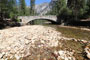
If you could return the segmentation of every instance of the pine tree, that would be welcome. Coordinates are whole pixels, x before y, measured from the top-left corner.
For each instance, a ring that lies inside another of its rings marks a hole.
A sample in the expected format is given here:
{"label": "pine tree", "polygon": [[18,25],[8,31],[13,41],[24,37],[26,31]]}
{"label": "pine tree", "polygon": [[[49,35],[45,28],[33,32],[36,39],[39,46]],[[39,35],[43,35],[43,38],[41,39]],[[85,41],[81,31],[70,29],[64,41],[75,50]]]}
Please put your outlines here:
{"label": "pine tree", "polygon": [[0,0],[0,18],[3,18],[4,15],[3,12],[6,8],[7,7],[6,3],[7,5],[7,1],[5,0]]}
{"label": "pine tree", "polygon": [[67,5],[70,10],[72,10],[72,15],[73,17],[72,16],[73,20],[78,20],[79,16],[83,15],[86,11],[86,0],[68,0],[68,1]]}
{"label": "pine tree", "polygon": [[9,0],[8,3],[8,11],[10,14],[11,19],[13,16],[17,15],[17,4],[16,0]]}
{"label": "pine tree", "polygon": [[68,0],[58,0],[56,1],[55,2],[55,3],[53,7],[52,6],[52,10],[51,13],[55,15],[61,14],[62,10],[66,8],[66,1]]}
{"label": "pine tree", "polygon": [[26,13],[26,5],[25,0],[20,0],[20,5],[21,11],[21,15],[25,15]]}
{"label": "pine tree", "polygon": [[30,8],[31,6],[30,11],[30,15],[35,15],[35,0],[30,0]]}
{"label": "pine tree", "polygon": [[87,9],[88,7],[86,15],[90,16],[90,0],[87,0]]}
{"label": "pine tree", "polygon": [[0,0],[0,16],[3,16],[5,18],[6,17],[7,18],[11,18],[17,15],[17,11],[16,4],[17,6],[16,0]]}

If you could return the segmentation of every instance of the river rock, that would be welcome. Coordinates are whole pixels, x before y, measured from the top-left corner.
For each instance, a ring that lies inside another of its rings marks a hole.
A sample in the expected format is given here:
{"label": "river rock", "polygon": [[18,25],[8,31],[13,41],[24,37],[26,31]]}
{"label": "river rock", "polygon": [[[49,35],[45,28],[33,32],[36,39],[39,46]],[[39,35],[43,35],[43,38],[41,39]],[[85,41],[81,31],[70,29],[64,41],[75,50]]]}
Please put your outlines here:
{"label": "river rock", "polygon": [[57,31],[53,28],[44,26],[36,25],[32,26],[34,25],[30,26],[27,26],[17,27],[1,30],[0,31],[0,60],[5,59],[3,60],[8,59],[8,57],[12,58],[16,58],[16,60],[18,60],[23,57],[30,56],[28,55],[33,55],[33,51],[36,52],[40,51],[39,50],[35,51],[33,50],[37,48],[40,49],[41,47],[45,47],[43,48],[47,47],[50,48],[48,47],[53,47],[58,46],[58,39],[59,41],[61,37],[61,33]]}
{"label": "river rock", "polygon": [[85,52],[88,54],[86,55],[90,60],[90,43],[85,47]]}
{"label": "river rock", "polygon": [[73,57],[74,53],[75,52],[72,52],[64,50],[58,50],[60,51],[56,51],[53,53],[57,56],[57,60],[76,60],[74,56]]}

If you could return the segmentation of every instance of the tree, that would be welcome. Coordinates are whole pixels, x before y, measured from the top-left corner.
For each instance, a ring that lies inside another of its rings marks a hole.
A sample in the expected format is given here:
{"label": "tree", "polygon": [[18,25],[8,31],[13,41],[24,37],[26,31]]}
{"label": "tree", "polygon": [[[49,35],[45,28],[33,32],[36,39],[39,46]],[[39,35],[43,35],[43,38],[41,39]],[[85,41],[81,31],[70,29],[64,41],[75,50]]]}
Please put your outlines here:
{"label": "tree", "polygon": [[25,0],[20,0],[20,5],[21,11],[21,15],[25,15],[26,13],[26,5]]}
{"label": "tree", "polygon": [[3,14],[5,9],[7,9],[7,7],[8,1],[6,0],[0,0],[0,14],[2,18],[4,15],[5,14]]}
{"label": "tree", "polygon": [[55,1],[55,3],[53,7],[52,6],[52,11],[50,13],[54,15],[57,15],[58,20],[57,20],[59,23],[60,24],[62,20],[66,20],[67,16],[70,12],[68,8],[67,7],[67,0],[59,0]]}
{"label": "tree", "polygon": [[51,14],[56,15],[60,15],[64,9],[67,9],[67,0],[59,0],[55,1],[53,6],[52,9]]}
{"label": "tree", "polygon": [[31,6],[30,11],[30,15],[35,15],[35,0],[30,0],[30,8]]}
{"label": "tree", "polygon": [[85,15],[89,17],[90,17],[90,0],[87,0],[87,13]]}
{"label": "tree", "polygon": [[15,14],[17,9],[15,9],[16,5],[16,0],[0,0],[0,12],[1,16],[6,17],[10,17],[11,11],[14,15]]}
{"label": "tree", "polygon": [[86,11],[86,0],[68,0],[68,1],[67,5],[70,10],[72,10],[72,12],[73,18],[72,16],[73,20],[79,20],[79,16],[82,16]]}
{"label": "tree", "polygon": [[[61,21],[61,20],[64,20],[64,21],[73,21],[73,20],[80,20],[80,17],[83,17],[84,15],[87,12],[87,1],[86,0],[58,0],[55,2],[55,5],[53,6],[52,11],[50,13],[54,14],[53,14],[58,16],[58,18]],[[88,2],[88,5],[89,5],[89,2]],[[90,1],[90,0],[89,1]],[[90,11],[90,10],[89,11]]]}
{"label": "tree", "polygon": [[17,5],[17,4],[16,0],[9,0],[8,5],[8,11],[11,18],[18,14]]}

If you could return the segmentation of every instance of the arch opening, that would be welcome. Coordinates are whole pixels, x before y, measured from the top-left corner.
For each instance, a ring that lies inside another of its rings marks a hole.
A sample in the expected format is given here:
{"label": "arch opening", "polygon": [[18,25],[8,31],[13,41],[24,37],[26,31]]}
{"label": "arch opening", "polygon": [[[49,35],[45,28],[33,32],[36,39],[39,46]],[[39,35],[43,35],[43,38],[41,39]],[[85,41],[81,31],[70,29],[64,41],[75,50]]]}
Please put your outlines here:
{"label": "arch opening", "polygon": [[28,22],[27,25],[44,25],[53,24],[57,24],[57,22],[49,19],[44,19],[40,18],[42,19],[34,19]]}

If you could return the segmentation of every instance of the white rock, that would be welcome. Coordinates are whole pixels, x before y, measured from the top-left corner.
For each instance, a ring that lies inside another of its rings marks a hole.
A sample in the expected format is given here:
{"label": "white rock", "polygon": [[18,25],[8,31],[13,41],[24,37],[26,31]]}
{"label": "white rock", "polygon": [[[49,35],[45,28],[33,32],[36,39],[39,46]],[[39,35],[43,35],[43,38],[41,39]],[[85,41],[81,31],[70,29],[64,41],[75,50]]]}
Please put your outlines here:
{"label": "white rock", "polygon": [[15,56],[16,60],[20,60],[21,56],[18,56],[16,53]]}
{"label": "white rock", "polygon": [[59,54],[58,59],[71,60],[75,60],[75,57],[73,57],[73,53],[72,52],[60,50],[61,51],[58,51]]}
{"label": "white rock", "polygon": [[[0,30],[0,34],[1,32],[0,37],[0,49],[2,49],[3,53],[0,54],[0,57],[5,56],[5,58],[8,54],[11,58],[14,57],[15,54],[15,56],[17,59],[17,60],[21,58],[23,56],[27,56],[29,54],[30,55],[29,51],[30,53],[31,46],[32,48],[38,46],[36,47],[40,46],[38,47],[43,47],[44,46],[49,48],[50,47],[58,46],[58,40],[62,39],[61,38],[61,33],[56,31],[54,28],[48,27],[37,25],[33,26],[30,26],[16,27],[8,29],[2,30]],[[9,54],[12,53],[12,55]],[[37,43],[38,40],[38,45]],[[28,52],[28,53],[24,53],[27,52]]]}
{"label": "white rock", "polygon": [[85,50],[86,54],[87,52],[87,56],[90,60],[90,48],[86,47]]}

